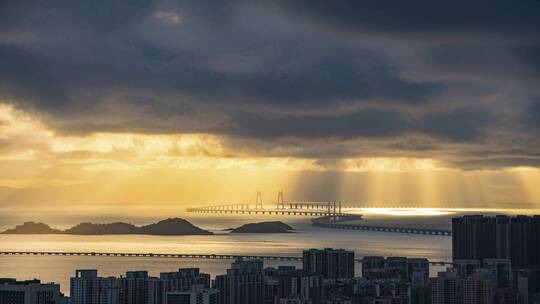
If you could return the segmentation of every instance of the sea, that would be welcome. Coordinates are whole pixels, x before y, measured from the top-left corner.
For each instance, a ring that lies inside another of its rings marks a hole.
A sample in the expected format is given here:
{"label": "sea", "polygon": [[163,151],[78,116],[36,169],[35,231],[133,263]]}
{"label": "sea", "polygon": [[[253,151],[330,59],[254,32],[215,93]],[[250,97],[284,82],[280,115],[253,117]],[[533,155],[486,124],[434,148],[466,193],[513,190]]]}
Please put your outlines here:
{"label": "sea", "polygon": [[[102,236],[59,235],[16,235],[0,234],[0,251],[50,251],[164,253],[301,256],[303,250],[311,248],[342,248],[355,251],[357,257],[376,255],[383,256],[425,257],[432,261],[451,261],[451,237],[384,232],[340,230],[312,226],[309,217],[293,216],[231,215],[200,215],[182,212],[179,216],[204,229],[213,231],[215,235],[193,236],[106,235]],[[134,270],[147,270],[151,276],[185,267],[199,267],[201,271],[215,275],[224,273],[232,261],[225,260],[178,258],[135,257],[67,256],[41,256],[37,255],[11,256],[0,255],[0,277],[10,277],[20,279],[29,279],[38,278],[45,282],[54,282],[59,283],[63,292],[69,296],[69,280],[77,269],[97,269],[101,276],[119,276]],[[539,210],[526,210],[522,212],[514,210],[465,210],[419,209],[410,210],[398,209],[349,210],[347,211],[364,214],[363,224],[446,229],[451,229],[451,218],[465,214],[512,214],[517,213],[540,214]],[[275,234],[231,234],[226,229],[236,227],[247,223],[276,220],[283,221],[295,229],[293,233]],[[301,263],[292,261],[265,261],[265,266],[292,265],[301,267]],[[141,225],[156,221],[161,218],[137,218],[132,219],[132,223]],[[431,266],[430,270],[431,276],[443,270],[445,266]],[[48,223],[52,227],[66,228],[67,221],[56,224]],[[5,221],[0,223],[0,229],[9,228]],[[88,221],[104,222],[98,218],[87,218]],[[355,273],[360,274],[362,266],[358,263]],[[124,217],[122,221],[130,221]]]}

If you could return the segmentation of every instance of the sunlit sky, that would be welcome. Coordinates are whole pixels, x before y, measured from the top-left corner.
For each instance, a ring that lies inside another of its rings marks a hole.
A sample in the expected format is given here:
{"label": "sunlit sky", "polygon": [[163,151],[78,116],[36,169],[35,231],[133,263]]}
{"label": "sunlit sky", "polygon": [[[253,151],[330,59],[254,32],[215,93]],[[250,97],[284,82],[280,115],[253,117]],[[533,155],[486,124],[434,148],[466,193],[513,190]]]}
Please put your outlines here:
{"label": "sunlit sky", "polygon": [[1,1],[0,6],[0,208],[111,206],[186,206],[221,202],[254,201],[257,191],[262,191],[264,202],[274,202],[282,189],[286,200],[315,201],[336,200],[379,207],[407,206],[441,208],[517,208],[540,205],[540,1],[452,1],[441,4],[426,0],[400,3],[393,1],[244,1],[204,4],[199,1],[79,1]]}

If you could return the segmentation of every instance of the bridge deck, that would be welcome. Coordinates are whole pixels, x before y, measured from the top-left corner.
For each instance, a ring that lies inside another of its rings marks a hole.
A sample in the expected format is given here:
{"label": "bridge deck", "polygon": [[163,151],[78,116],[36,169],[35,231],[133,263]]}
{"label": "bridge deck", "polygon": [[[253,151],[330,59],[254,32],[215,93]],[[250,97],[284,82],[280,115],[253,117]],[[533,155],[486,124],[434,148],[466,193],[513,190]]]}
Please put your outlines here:
{"label": "bridge deck", "polygon": [[350,230],[376,231],[381,232],[391,232],[396,233],[417,234],[429,235],[444,236],[451,236],[452,234],[451,230],[434,229],[426,228],[410,228],[404,227],[382,226],[363,225],[357,224],[345,223],[338,221],[333,221],[332,217],[325,217],[312,219],[312,224],[319,227],[339,229]]}
{"label": "bridge deck", "polygon": [[[180,253],[140,253],[118,252],[63,252],[41,251],[0,251],[0,256],[25,256],[29,255],[38,256],[87,256],[110,257],[116,257],[133,258],[137,257],[158,258],[165,258],[210,259],[234,259],[238,258],[251,259],[274,260],[289,261],[303,261],[302,256],[290,256],[256,255],[245,255],[223,254],[202,254]],[[444,261],[430,261],[430,264],[435,265],[451,265],[452,263]],[[362,262],[362,258],[360,257],[355,259],[356,262]]]}
{"label": "bridge deck", "polygon": [[308,210],[303,210],[295,209],[291,210],[287,209],[215,209],[193,208],[188,208],[187,212],[201,213],[212,214],[251,214],[274,215],[287,215],[310,216],[326,216],[332,214],[326,211]]}

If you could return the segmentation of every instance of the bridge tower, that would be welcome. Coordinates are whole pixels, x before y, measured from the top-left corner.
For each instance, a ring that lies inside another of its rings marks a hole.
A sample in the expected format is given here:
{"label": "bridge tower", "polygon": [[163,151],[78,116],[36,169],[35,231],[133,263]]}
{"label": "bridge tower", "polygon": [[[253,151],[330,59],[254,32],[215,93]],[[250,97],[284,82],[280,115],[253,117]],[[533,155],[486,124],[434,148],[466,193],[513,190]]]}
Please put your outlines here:
{"label": "bridge tower", "polygon": [[278,192],[277,205],[277,209],[285,209],[284,201],[284,197],[283,192],[282,190]]}
{"label": "bridge tower", "polygon": [[255,209],[263,209],[262,194],[262,193],[263,192],[259,191],[258,190],[256,198]]}
{"label": "bridge tower", "polygon": [[329,217],[331,214],[331,203],[329,200],[327,203],[327,213]]}

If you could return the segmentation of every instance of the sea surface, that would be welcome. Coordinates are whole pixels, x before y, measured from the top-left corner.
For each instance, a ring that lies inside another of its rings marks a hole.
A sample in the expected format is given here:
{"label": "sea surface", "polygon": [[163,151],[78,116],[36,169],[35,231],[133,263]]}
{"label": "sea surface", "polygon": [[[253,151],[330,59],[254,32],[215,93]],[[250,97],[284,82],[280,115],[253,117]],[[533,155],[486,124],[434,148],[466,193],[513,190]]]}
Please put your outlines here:
{"label": "sea surface", "polygon": [[[451,261],[451,237],[363,231],[338,230],[311,226],[310,217],[286,216],[281,217],[204,215],[182,214],[181,216],[199,227],[213,231],[215,235],[203,236],[158,236],[136,235],[83,236],[73,235],[12,235],[0,234],[0,251],[72,251],[105,252],[178,253],[261,255],[301,256],[302,250],[310,248],[343,248],[355,251],[357,257],[372,255],[416,257],[425,257],[432,261]],[[106,276],[110,275],[119,276],[129,270],[148,270],[151,275],[159,275],[159,272],[174,271],[181,267],[197,267],[213,276],[223,273],[232,261],[222,260],[132,257],[24,256],[0,256],[0,277],[14,277],[18,279],[38,278],[45,282],[59,282],[64,293],[69,294],[69,278],[74,274],[76,269],[98,269],[100,275]],[[430,210],[423,212],[365,212],[364,224],[397,226],[402,227],[426,227],[450,229],[450,217],[467,213],[479,213],[468,211],[437,211]],[[295,233],[279,234],[231,234],[223,230],[251,222],[258,222],[266,220],[280,220],[294,227]],[[265,266],[289,265],[302,266],[298,262],[265,261]],[[132,224],[147,224],[152,219],[133,219]],[[440,266],[432,266],[430,270],[432,275],[444,269]],[[57,225],[49,223],[53,228],[70,226],[64,222]],[[88,220],[98,222],[97,218]],[[357,273],[361,270],[358,264]]]}

